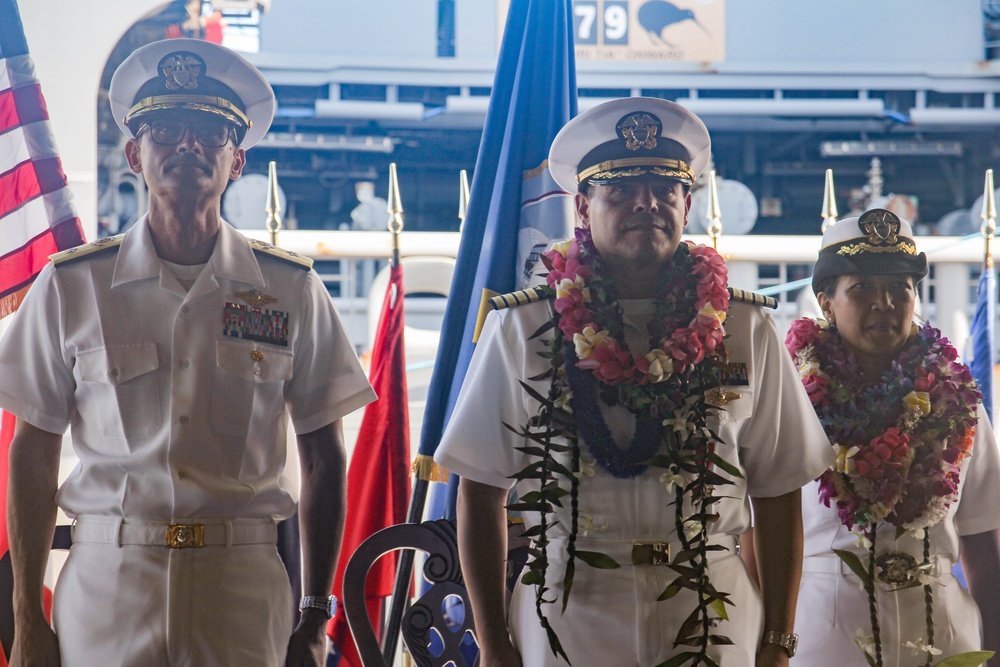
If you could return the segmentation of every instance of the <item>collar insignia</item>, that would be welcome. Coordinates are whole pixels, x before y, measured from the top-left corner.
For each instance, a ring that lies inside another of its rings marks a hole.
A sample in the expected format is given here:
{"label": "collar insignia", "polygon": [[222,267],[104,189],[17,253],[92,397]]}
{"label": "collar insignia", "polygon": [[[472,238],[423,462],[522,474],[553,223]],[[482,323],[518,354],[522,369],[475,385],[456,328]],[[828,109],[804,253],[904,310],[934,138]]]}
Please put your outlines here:
{"label": "collar insignia", "polygon": [[657,136],[662,132],[662,123],[655,115],[645,112],[634,112],[620,119],[616,125],[616,131],[628,150],[637,151],[640,147],[651,150],[657,146]]}
{"label": "collar insignia", "polygon": [[277,301],[277,298],[263,293],[256,289],[248,291],[238,292],[233,295],[238,299],[245,302],[251,306],[256,308],[260,308]]}
{"label": "collar insignia", "polygon": [[175,91],[180,89],[191,90],[197,89],[199,84],[198,79],[204,68],[204,62],[191,52],[178,52],[169,55],[161,61],[159,69],[165,81],[165,85],[168,90]]}
{"label": "collar insignia", "polygon": [[900,228],[899,218],[891,212],[883,209],[874,209],[862,215],[858,222],[861,232],[865,234],[872,245],[895,245],[898,241],[898,235]]}

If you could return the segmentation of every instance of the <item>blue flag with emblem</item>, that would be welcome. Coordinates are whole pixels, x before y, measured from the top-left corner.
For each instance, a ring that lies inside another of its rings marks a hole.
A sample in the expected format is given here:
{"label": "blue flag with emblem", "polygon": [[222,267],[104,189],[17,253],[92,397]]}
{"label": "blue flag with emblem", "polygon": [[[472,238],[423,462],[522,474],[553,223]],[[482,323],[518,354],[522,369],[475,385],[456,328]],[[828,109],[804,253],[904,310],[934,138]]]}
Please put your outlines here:
{"label": "blue flag with emblem", "polygon": [[992,261],[988,261],[983,267],[977,290],[977,304],[975,314],[970,329],[970,342],[972,353],[969,368],[981,391],[983,404],[990,418],[993,423],[992,410],[992,378],[995,361],[994,340],[996,292],[996,275]]}
{"label": "blue flag with emblem", "polygon": [[571,236],[574,221],[573,194],[565,192],[553,181],[547,166],[548,150],[555,135],[577,112],[575,65],[572,37],[572,0],[511,0],[481,143],[472,182],[469,205],[464,225],[422,427],[418,464],[434,454],[457,398],[474,349],[473,337],[483,296],[525,288],[538,256],[551,240]]}

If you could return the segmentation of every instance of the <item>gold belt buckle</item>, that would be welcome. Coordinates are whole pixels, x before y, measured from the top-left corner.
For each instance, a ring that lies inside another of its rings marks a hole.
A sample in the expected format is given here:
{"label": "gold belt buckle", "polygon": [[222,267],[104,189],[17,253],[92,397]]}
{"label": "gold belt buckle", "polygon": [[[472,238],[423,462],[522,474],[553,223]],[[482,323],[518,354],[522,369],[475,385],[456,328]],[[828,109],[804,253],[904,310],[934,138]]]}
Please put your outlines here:
{"label": "gold belt buckle", "polygon": [[166,530],[166,544],[171,548],[177,549],[190,548],[198,548],[204,546],[204,525],[198,524],[191,525],[173,524],[169,524]]}
{"label": "gold belt buckle", "polygon": [[637,566],[644,565],[669,565],[671,561],[671,551],[670,544],[665,542],[650,543],[640,542],[635,542],[632,548],[632,564]]}
{"label": "gold belt buckle", "polygon": [[893,586],[903,586],[910,583],[913,579],[913,572],[918,566],[918,562],[914,556],[903,552],[895,551],[886,551],[877,556],[875,563],[877,568],[876,579],[885,584]]}

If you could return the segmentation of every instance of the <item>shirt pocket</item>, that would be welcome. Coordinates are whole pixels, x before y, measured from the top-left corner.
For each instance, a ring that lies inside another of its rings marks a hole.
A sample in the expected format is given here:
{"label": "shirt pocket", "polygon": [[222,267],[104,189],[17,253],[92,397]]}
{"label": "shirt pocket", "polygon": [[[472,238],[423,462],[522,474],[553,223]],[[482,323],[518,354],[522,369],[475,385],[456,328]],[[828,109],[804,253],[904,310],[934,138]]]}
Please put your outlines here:
{"label": "shirt pocket", "polygon": [[159,364],[155,342],[142,344],[111,345],[80,352],[77,356],[76,365],[80,382],[77,407],[83,421],[96,424],[101,435],[109,438],[128,439],[149,437],[159,430],[162,420],[157,371]]}
{"label": "shirt pocket", "polygon": [[272,422],[284,408],[284,382],[291,379],[294,357],[291,352],[251,342],[221,340],[216,343],[217,359],[210,417],[212,426],[216,431],[229,435],[244,436],[251,432],[251,423],[267,424]]}

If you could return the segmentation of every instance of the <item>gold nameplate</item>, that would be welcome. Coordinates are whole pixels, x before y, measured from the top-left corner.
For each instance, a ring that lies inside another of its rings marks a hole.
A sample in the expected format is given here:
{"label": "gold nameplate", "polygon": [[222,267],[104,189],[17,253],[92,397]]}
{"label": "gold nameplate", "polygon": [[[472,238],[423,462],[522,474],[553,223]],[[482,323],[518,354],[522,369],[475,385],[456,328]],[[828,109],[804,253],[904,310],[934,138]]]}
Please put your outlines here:
{"label": "gold nameplate", "polygon": [[171,548],[177,549],[190,548],[199,548],[204,546],[204,525],[199,524],[191,525],[187,525],[169,524],[166,530],[166,544]]}

